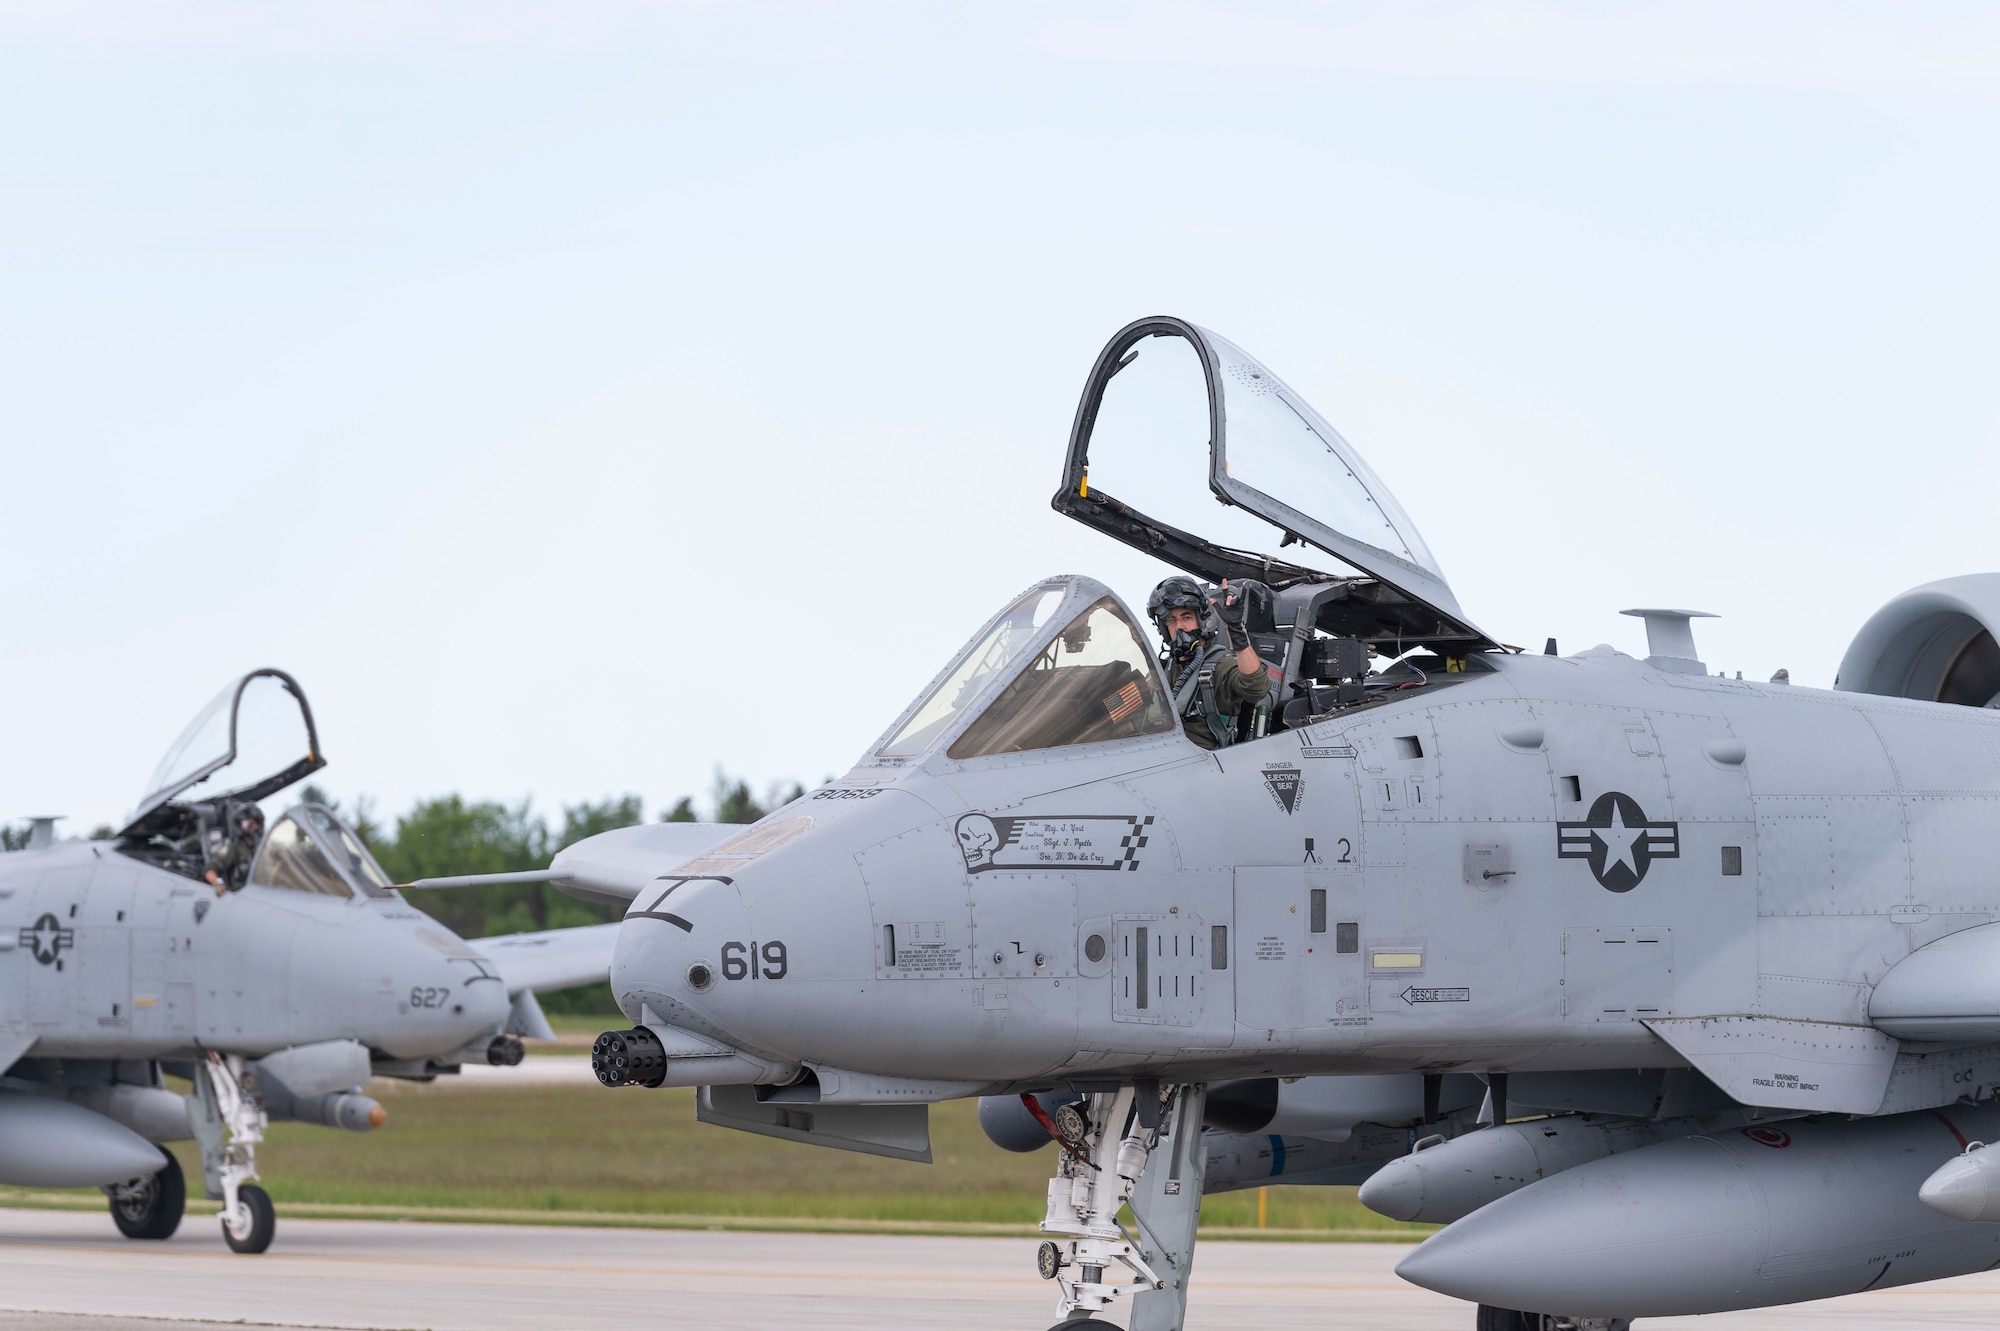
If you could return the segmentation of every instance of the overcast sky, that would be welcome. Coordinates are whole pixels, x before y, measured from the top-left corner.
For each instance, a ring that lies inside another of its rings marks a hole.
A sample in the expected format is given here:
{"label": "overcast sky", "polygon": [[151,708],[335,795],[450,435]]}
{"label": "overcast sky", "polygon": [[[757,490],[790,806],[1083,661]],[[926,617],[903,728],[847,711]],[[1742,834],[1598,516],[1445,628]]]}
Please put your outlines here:
{"label": "overcast sky", "polygon": [[1927,579],[1996,568],[2000,19],[1990,5],[1701,4],[1000,5],[0,3],[0,567],[6,572],[0,818],[63,812],[77,829],[121,817],[175,732],[228,677],[262,664],[294,671],[315,704],[333,790],[395,813],[436,792],[560,804],[633,790],[655,811],[725,766],[757,783],[841,772],[1000,601],[1049,572],[1092,572],[1136,600],[1163,571],[1050,512],[1080,383],[1102,342],[1135,316],[1175,313],[1218,330],[1270,364],[1354,442],[1415,518],[1472,619],[1506,642],[1645,650],[1634,604],[1708,609],[1697,639],[1711,667],[1826,686],[1853,631],[1888,596]]}

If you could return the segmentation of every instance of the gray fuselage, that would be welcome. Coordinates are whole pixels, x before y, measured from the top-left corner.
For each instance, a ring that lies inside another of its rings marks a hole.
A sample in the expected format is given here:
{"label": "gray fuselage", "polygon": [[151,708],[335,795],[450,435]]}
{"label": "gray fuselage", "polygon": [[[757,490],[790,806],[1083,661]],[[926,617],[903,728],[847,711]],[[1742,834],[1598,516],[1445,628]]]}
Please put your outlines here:
{"label": "gray fuselage", "polygon": [[67,842],[0,856],[0,1028],[20,1043],[31,1038],[34,1057],[147,1059],[188,1058],[203,1049],[256,1057],[289,1046],[352,1038],[390,1057],[416,1057],[447,1051],[499,1027],[509,1010],[505,984],[456,935],[396,897],[345,899],[255,885],[219,896],[208,886],[121,855],[106,843]]}
{"label": "gray fuselage", "polygon": [[1441,1069],[1534,1070],[1681,1065],[1643,1023],[1651,1017],[1750,1014],[1865,1026],[1871,985],[1917,946],[2000,915],[1988,829],[2000,790],[2000,715],[1971,708],[1662,672],[1613,651],[1570,658],[1484,654],[1485,669],[1210,755],[1178,734],[977,758],[873,758],[769,819],[812,822],[766,853],[674,870],[632,902],[611,973],[623,1007],[771,1059],[882,1077],[1015,1089],[1063,1078],[1163,1075],[1182,1080]]}

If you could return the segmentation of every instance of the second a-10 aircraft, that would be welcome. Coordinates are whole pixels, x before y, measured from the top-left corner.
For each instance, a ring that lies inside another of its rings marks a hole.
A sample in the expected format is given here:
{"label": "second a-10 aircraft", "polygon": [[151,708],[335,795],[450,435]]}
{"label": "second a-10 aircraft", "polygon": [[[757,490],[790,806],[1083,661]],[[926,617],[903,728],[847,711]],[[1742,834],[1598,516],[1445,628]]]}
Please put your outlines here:
{"label": "second a-10 aircraft", "polygon": [[[519,1063],[522,1036],[553,1037],[534,994],[605,978],[615,924],[466,941],[407,903],[351,829],[327,806],[301,802],[265,827],[256,804],[326,765],[301,687],[286,673],[264,668],[231,682],[170,748],[127,826],[110,841],[55,840],[52,819],[37,819],[26,847],[0,859],[0,1184],[49,1187],[103,1186],[119,1229],[133,1239],[166,1239],[181,1222],[187,1184],[176,1161],[158,1142],[198,1141],[207,1196],[222,1201],[223,1236],[236,1252],[262,1252],[272,1241],[276,1217],[268,1194],[257,1185],[256,1149],[272,1119],[363,1131],[382,1124],[384,1108],[363,1092],[371,1076],[428,1080],[469,1063]],[[192,1081],[190,1095],[168,1088],[169,1074]]]}
{"label": "second a-10 aircraft", "polygon": [[2000,1262],[2000,1153],[1967,1149],[2000,1135],[2000,884],[1991,843],[2000,801],[2000,575],[1957,578],[1897,597],[1861,628],[1830,691],[1712,675],[1696,656],[1687,610],[1645,610],[1650,655],[1508,649],[1465,614],[1413,524],[1354,449],[1282,380],[1226,339],[1176,318],[1121,329],[1090,371],[1054,503],[1066,515],[1210,583],[1256,583],[1249,632],[1276,688],[1216,752],[1191,744],[1140,617],[1089,577],[1050,577],[1002,608],[843,777],[698,852],[658,825],[607,833],[564,850],[547,877],[575,895],[626,904],[611,982],[634,1027],[599,1039],[599,1077],[617,1087],[696,1086],[704,1121],[804,1142],[927,1160],[927,1105],[980,1095],[996,1140],[1059,1138],[1038,1263],[1069,1326],[1130,1295],[1132,1328],[1181,1326],[1201,1191],[1269,1174],[1297,1133],[1322,1180],[1365,1179],[1363,1201],[1401,1219],[1451,1222],[1400,1263],[1408,1280],[1476,1303],[1481,1328],[1582,1327],[1785,1303],[1981,1270]]}

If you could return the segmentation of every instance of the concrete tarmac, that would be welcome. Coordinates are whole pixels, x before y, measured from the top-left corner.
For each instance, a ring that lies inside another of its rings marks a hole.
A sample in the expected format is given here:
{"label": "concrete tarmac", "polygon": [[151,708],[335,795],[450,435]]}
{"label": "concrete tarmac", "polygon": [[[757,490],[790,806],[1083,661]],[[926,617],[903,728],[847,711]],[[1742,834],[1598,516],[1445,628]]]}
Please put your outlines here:
{"label": "concrete tarmac", "polygon": [[[1033,1273],[1033,1242],[1022,1240],[635,1230],[285,1219],[270,1253],[250,1258],[228,1253],[213,1219],[192,1217],[166,1244],[129,1242],[117,1235],[107,1215],[0,1209],[0,1331],[211,1331],[218,1321],[243,1326],[513,1331],[805,1327],[825,1331],[950,1327],[954,1331],[1040,1331],[1054,1322],[1052,1289]],[[1392,1274],[1404,1245],[1210,1242],[1199,1249],[1188,1318],[1191,1328],[1367,1328],[1371,1331],[1472,1331],[1473,1307],[1408,1285]],[[1644,1322],[1645,1331],[1788,1331],[1830,1327],[1879,1330],[2000,1324],[2000,1276],[1987,1274],[1775,1310]]]}

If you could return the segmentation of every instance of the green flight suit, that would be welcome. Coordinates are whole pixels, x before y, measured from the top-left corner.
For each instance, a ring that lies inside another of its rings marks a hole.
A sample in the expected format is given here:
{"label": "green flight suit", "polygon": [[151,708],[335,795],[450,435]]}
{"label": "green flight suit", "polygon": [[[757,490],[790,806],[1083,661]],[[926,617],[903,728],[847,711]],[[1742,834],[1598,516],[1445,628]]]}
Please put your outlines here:
{"label": "green flight suit", "polygon": [[1238,667],[1234,652],[1222,644],[1209,649],[1175,680],[1175,704],[1189,739],[1209,751],[1234,742],[1236,719],[1245,705],[1258,703],[1269,695],[1271,688],[1270,676],[1263,670],[1247,675]]}

